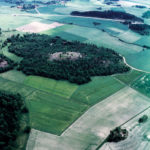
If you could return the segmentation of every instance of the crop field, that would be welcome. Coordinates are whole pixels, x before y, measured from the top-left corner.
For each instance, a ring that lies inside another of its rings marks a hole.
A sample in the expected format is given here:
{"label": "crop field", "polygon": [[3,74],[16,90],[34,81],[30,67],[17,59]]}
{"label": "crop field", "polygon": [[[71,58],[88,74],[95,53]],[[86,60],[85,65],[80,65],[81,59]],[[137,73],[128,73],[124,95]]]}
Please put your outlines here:
{"label": "crop field", "polygon": [[[142,48],[138,46],[134,45],[129,45],[123,42],[122,42],[116,38],[111,36],[107,33],[99,30],[97,29],[85,27],[81,27],[73,25],[71,29],[66,30],[66,32],[80,36],[87,38],[88,40],[84,42],[91,43],[96,44],[96,45],[105,47],[110,48],[123,55],[125,55],[135,53],[142,51]],[[89,30],[88,31],[88,32],[85,31]],[[107,41],[112,41],[110,42]],[[131,50],[132,48],[132,52]],[[82,34],[83,33],[85,34]]]}
{"label": "crop field", "polygon": [[38,22],[33,22],[31,23],[26,25],[16,28],[17,31],[24,32],[33,33],[37,33],[51,29],[59,27],[59,26],[63,26],[64,25],[57,22],[53,22],[52,24],[46,24]]}
{"label": "crop field", "polygon": [[150,39],[150,36],[143,36],[143,37],[135,42],[137,44],[143,45],[150,46],[150,41],[149,43]]}
{"label": "crop field", "polygon": [[9,91],[13,93],[19,93],[24,97],[25,97],[31,94],[35,89],[25,86],[21,84],[19,84],[15,82],[5,79],[0,77],[0,81],[1,87],[0,85],[0,90],[4,90]]}
{"label": "crop field", "polygon": [[140,40],[142,36],[129,30],[126,32],[121,33],[118,37],[123,40],[130,43],[134,43],[139,40]]}
{"label": "crop field", "polygon": [[12,71],[8,71],[0,74],[0,78],[1,77],[5,79],[20,83],[23,83],[26,78],[27,78],[27,76],[21,72],[14,70],[10,70]]}
{"label": "crop field", "polygon": [[133,70],[131,70],[131,71],[125,74],[114,75],[114,77],[128,85],[129,85],[138,78],[145,73],[142,73],[144,72]]}
{"label": "crop field", "polygon": [[145,74],[143,75],[134,82],[133,81],[132,87],[145,95],[149,97],[150,97],[150,75],[149,74]]}
{"label": "crop field", "polygon": [[[0,28],[4,29],[0,40],[4,41],[5,39],[13,34],[24,34],[22,31],[28,32],[32,30],[33,32],[53,36],[59,36],[67,40],[77,40],[81,42],[94,44],[115,50],[117,52],[125,57],[128,64],[145,72],[134,70],[133,69],[128,73],[109,76],[93,77],[91,82],[83,85],[78,85],[70,83],[66,81],[59,81],[37,76],[27,76],[21,72],[16,70],[17,67],[13,70],[0,74],[0,90],[4,90],[16,93],[20,93],[24,98],[28,108],[30,117],[31,133],[28,141],[26,150],[86,150],[95,150],[104,140],[108,136],[109,132],[117,126],[121,126],[127,128],[129,132],[129,137],[124,141],[117,143],[105,143],[103,147],[99,150],[108,150],[112,149],[117,150],[150,150],[146,147],[150,147],[147,137],[150,133],[150,119],[144,124],[138,124],[138,118],[144,114],[150,116],[150,75],[146,72],[150,72],[150,51],[142,47],[143,45],[150,46],[150,36],[142,36],[129,30],[127,26],[118,21],[92,18],[88,18],[71,16],[70,13],[73,10],[83,11],[96,10],[100,7],[104,10],[110,10],[127,12],[141,17],[143,13],[150,8],[149,4],[149,0],[141,3],[148,7],[143,9],[135,8],[131,9],[131,6],[139,4],[139,0],[130,0],[124,4],[124,0],[121,0],[117,3],[123,5],[120,7],[116,7],[111,5],[101,4],[103,1],[82,2],[79,0],[74,0],[73,2],[69,2],[64,6],[58,6],[56,5],[41,7],[31,11],[21,11],[15,7],[10,9],[10,5],[4,4],[4,7],[0,1]],[[16,62],[20,62],[23,59],[9,52],[7,46],[0,51],[0,53]],[[150,24],[150,19],[144,19],[144,23]],[[15,31],[11,29],[19,29],[19,31]],[[99,24],[94,24],[94,22]]]}
{"label": "crop field", "polygon": [[[126,128],[128,130],[129,134],[127,139],[123,141],[116,143],[108,143],[104,144],[104,146],[99,150],[106,150],[108,148],[118,150],[128,149],[129,150],[149,150],[150,145],[149,141],[150,129],[150,108],[148,108],[132,119],[128,122],[123,125],[122,128]],[[148,116],[148,120],[144,123],[139,124],[138,122],[139,118],[143,116],[143,115],[147,115]]]}
{"label": "crop field", "polygon": [[126,62],[133,67],[137,69],[138,69],[142,70],[146,72],[150,72],[150,67],[149,62],[150,64],[150,58],[149,60],[150,56],[150,51],[148,50],[144,50],[138,53],[132,54],[126,56]]}
{"label": "crop field", "polygon": [[42,77],[34,76],[28,76],[24,82],[24,84],[35,88],[49,93],[53,93],[53,94],[67,98],[71,98],[70,97],[78,87],[78,85],[69,83],[70,82],[64,81],[58,81],[51,79]]}
{"label": "crop field", "polygon": [[[93,149],[97,147],[106,137],[111,129],[115,128],[117,126],[122,124],[144,109],[150,105],[148,98],[140,94],[134,90],[128,87],[125,87],[113,95],[107,98],[103,101],[99,103],[92,107],[85,113],[75,122],[60,136],[57,136],[50,134],[34,130],[32,130],[27,146],[27,150],[33,149],[37,149],[41,150],[45,148],[46,149],[59,149],[63,150],[70,149],[74,150],[75,149],[81,150],[86,149]],[[60,146],[60,143],[64,143],[62,144]]]}
{"label": "crop field", "polygon": [[83,104],[80,104],[76,102],[69,100],[63,98],[58,96],[42,92],[38,91],[33,92],[30,96],[27,97],[27,104],[30,111],[30,114],[31,126],[36,129],[43,131],[48,132],[59,135],[60,134],[76,119],[87,109],[87,105]]}
{"label": "crop field", "polygon": [[73,28],[72,27],[71,25],[63,25],[65,26],[57,27],[57,29],[53,29],[41,32],[41,34],[46,34],[54,37],[55,36],[59,36],[64,39],[68,40],[77,41],[83,42],[87,40],[87,38],[80,36],[70,33],[69,33],[65,31],[69,28]]}
{"label": "crop field", "polygon": [[124,85],[118,81],[116,80],[112,77],[95,77],[90,83],[79,86],[76,91],[75,91],[71,97],[71,99],[87,104],[92,105],[102,100],[107,97],[116,92],[122,88],[124,87]]}

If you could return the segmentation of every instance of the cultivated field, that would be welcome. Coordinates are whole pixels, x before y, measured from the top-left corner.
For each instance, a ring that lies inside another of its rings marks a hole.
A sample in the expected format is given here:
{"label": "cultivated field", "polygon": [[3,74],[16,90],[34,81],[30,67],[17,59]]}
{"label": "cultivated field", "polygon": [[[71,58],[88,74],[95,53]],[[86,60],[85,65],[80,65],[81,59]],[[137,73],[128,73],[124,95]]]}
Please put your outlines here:
{"label": "cultivated field", "polygon": [[124,85],[118,81],[116,80],[112,77],[96,77],[94,78],[93,78],[92,82],[90,82],[87,84],[82,85],[78,87],[76,91],[75,91],[71,97],[74,101],[76,101],[90,105],[92,105],[102,100],[107,97],[116,92],[122,88],[124,87]]}
{"label": "cultivated field", "polygon": [[142,75],[145,74],[143,72],[134,70],[133,70],[129,71],[129,72],[124,74],[114,75],[114,77],[128,85],[132,84],[133,80],[134,81]]}
{"label": "cultivated field", "polygon": [[42,77],[34,76],[28,76],[24,82],[24,84],[40,90],[50,93],[60,96],[67,98],[71,98],[70,97],[78,87],[78,85],[69,83],[70,82],[64,81],[57,81],[55,80]]}
{"label": "cultivated field", "polygon": [[150,75],[149,74],[145,74],[143,75],[134,82],[133,81],[132,87],[138,91],[149,97],[150,97]]}
{"label": "cultivated field", "polygon": [[33,33],[37,33],[51,29],[64,25],[57,22],[55,22],[51,24],[46,24],[38,22],[33,22],[31,23],[26,25],[16,28],[17,31],[24,32]]}
{"label": "cultivated field", "polygon": [[[144,124],[140,125],[137,125],[137,119],[143,114],[147,114],[150,118],[150,109],[144,111],[150,104],[150,100],[143,95],[150,97],[150,86],[149,82],[150,78],[149,74],[133,70],[125,74],[103,77],[94,77],[90,83],[78,86],[65,81],[58,81],[46,78],[34,76],[27,76],[16,69],[0,74],[0,90],[5,90],[20,94],[24,97],[30,113],[30,124],[32,129],[26,150],[95,150],[103,141],[109,133],[109,131],[117,126],[122,125],[129,130],[129,137],[128,139],[117,144],[105,144],[102,150],[145,150],[150,147],[149,142],[145,139],[145,135],[149,135],[150,120]],[[29,12],[21,11],[15,7],[10,9],[10,5],[2,6],[0,4],[0,26],[4,31],[0,38],[3,42],[8,37],[14,34],[26,32],[45,34],[53,36],[59,36],[67,40],[77,40],[81,42],[90,43],[113,49],[117,52],[124,56],[129,64],[136,68],[147,71],[150,71],[150,63],[149,58],[150,54],[149,50],[143,49],[142,45],[150,46],[150,36],[142,36],[129,30],[127,26],[119,22],[111,20],[77,17],[73,17],[69,15],[72,10],[86,11],[91,10],[97,10],[100,6],[102,10],[111,10],[128,12],[141,17],[143,12],[145,12],[149,7],[149,1],[145,0],[139,3],[139,0],[129,1],[123,4],[124,0],[118,1],[122,6],[118,7],[102,4],[101,1],[84,2],[79,0],[75,0],[74,2],[70,2],[65,6],[59,6],[55,5],[42,7],[38,8],[40,15],[35,12],[35,10]],[[20,62],[22,58],[10,53],[5,46],[0,52],[11,59],[16,62]],[[132,6],[140,3],[148,7],[142,10],[138,8],[130,8]],[[149,19],[144,19],[145,23],[150,24]],[[142,111],[144,112],[136,117],[132,118]],[[12,31],[12,29],[16,29],[19,31]],[[93,22],[99,23],[96,26]],[[131,86],[132,88],[125,86],[127,85]],[[140,46],[133,44],[139,44]]]}
{"label": "cultivated field", "polygon": [[[124,149],[133,150],[149,150],[150,146],[149,140],[150,132],[150,108],[147,109],[123,125],[122,128],[126,128],[128,130],[129,134],[127,139],[118,143],[108,143],[104,144],[102,148],[100,150],[118,150],[126,150]],[[148,120],[144,123],[139,124],[138,122],[139,118],[143,116],[143,115],[147,115],[148,116]]]}
{"label": "cultivated field", "polygon": [[94,149],[106,138],[109,133],[110,130],[122,124],[150,105],[149,99],[130,88],[126,87],[119,91],[115,94],[107,98],[103,101],[99,103],[92,107],[85,113],[62,134],[61,136],[57,136],[50,134],[34,130],[32,130],[28,143],[27,148],[27,150],[35,150],[33,149],[42,150],[56,149],[59,150],[67,150],[65,149],[73,150]]}

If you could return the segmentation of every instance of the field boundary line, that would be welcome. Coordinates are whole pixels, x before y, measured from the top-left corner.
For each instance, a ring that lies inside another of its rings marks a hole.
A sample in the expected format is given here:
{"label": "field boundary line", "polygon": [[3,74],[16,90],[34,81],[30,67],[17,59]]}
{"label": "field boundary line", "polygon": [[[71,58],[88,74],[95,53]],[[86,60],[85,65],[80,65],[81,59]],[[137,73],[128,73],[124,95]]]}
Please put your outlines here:
{"label": "field boundary line", "polygon": [[144,71],[143,73],[133,80],[129,85],[130,86],[132,86],[132,84],[144,75],[145,75]]}
{"label": "field boundary line", "polygon": [[[125,88],[131,88],[126,86],[120,89],[116,92],[108,96],[99,102],[98,102],[95,104],[91,106],[87,105],[88,106],[87,110],[86,110],[80,115],[81,116],[77,118],[74,122],[70,124],[70,127],[69,125],[67,129],[66,127],[66,130],[64,130],[60,136],[62,136],[65,132],[68,128],[72,128],[71,127],[75,121],[76,121],[81,117],[91,108],[95,107],[95,105],[96,105],[103,102],[105,100],[119,92],[119,91],[124,89]],[[133,90],[134,90],[134,89],[133,88]]]}
{"label": "field boundary line", "polygon": [[12,82],[19,85],[24,85],[22,86],[31,88],[36,91],[36,90],[44,93],[49,94],[60,97],[61,98],[65,100],[69,100],[69,99],[62,96],[58,95],[48,92],[47,92],[43,90],[41,90],[37,88],[27,85],[23,84],[25,83],[21,83],[14,81],[12,81],[12,80],[1,77],[0,78],[1,78],[7,81]]}

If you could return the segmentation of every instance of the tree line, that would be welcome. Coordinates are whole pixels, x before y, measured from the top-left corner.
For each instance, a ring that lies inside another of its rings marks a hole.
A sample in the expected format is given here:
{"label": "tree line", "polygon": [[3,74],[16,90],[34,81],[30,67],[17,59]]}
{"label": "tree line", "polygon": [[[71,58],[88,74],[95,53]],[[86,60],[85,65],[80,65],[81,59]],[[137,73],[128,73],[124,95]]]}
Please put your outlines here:
{"label": "tree line", "polygon": [[128,20],[136,22],[134,21],[143,22],[144,22],[144,20],[140,18],[135,16],[136,15],[128,14],[130,13],[115,11],[109,10],[107,11],[87,11],[83,12],[75,11],[71,12],[71,15],[78,16],[93,17],[103,18],[114,19]]}
{"label": "tree line", "polygon": [[129,24],[129,29],[131,29],[133,31],[138,33],[142,35],[150,35],[150,25],[144,24]]}

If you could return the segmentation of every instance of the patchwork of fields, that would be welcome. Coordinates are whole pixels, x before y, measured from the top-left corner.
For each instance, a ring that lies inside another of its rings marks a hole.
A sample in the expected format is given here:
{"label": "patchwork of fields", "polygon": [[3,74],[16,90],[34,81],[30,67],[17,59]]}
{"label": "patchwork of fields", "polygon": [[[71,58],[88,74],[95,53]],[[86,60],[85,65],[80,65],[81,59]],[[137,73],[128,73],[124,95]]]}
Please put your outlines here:
{"label": "patchwork of fields", "polygon": [[67,149],[72,150],[78,149],[76,150],[91,149],[96,149],[100,143],[102,143],[109,133],[110,130],[122,124],[130,119],[147,107],[150,106],[150,102],[148,98],[140,94],[134,90],[128,87],[126,87],[92,107],[86,112],[74,123],[60,136],[57,136],[50,134],[34,130],[32,130],[28,143],[27,148],[27,150],[30,150],[30,148],[35,149],[41,150],[46,149],[46,150],[50,149],[65,150]]}
{"label": "patchwork of fields", "polygon": [[[150,147],[148,140],[144,138],[150,134],[150,119],[144,124],[138,126],[137,119],[144,114],[150,116],[150,74],[143,72],[145,71],[150,72],[150,54],[149,49],[143,48],[143,46],[150,46],[150,36],[143,36],[128,29],[128,27],[120,22],[111,20],[77,17],[70,16],[70,11],[75,10],[81,11],[96,10],[100,5],[103,10],[111,10],[128,12],[140,17],[149,7],[147,1],[141,3],[147,7],[141,11],[137,8],[133,8],[131,12],[131,6],[140,3],[136,0],[123,3],[126,0],[122,0],[118,3],[123,7],[118,7],[103,5],[101,1],[97,2],[93,0],[93,3],[77,1],[67,3],[66,6],[51,6],[38,8],[39,14],[34,11],[25,12],[14,8],[10,9],[10,5],[2,6],[0,5],[0,26],[3,30],[3,33],[0,39],[2,41],[14,34],[23,34],[24,27],[29,28],[28,32],[32,30],[52,36],[59,36],[67,40],[77,40],[81,42],[94,44],[113,49],[126,58],[127,63],[137,69],[124,74],[119,74],[111,76],[93,77],[91,82],[81,85],[72,84],[66,81],[59,81],[37,76],[27,76],[16,69],[0,74],[0,90],[10,91],[14,93],[20,93],[24,98],[30,113],[30,123],[32,130],[27,145],[27,150],[94,150],[100,146],[108,135],[110,131],[117,126],[121,126],[125,128],[129,131],[129,137],[124,141],[117,143],[105,143],[99,150],[109,150],[113,149],[118,150],[145,150]],[[0,51],[0,53],[9,58],[17,63],[23,59],[9,52],[7,46]],[[143,20],[148,24],[150,24],[148,19]],[[44,25],[44,29],[41,30],[40,25]],[[22,30],[17,31],[13,30],[18,28]],[[95,21],[98,25],[94,25]],[[138,69],[143,70],[143,71],[138,71]],[[85,8],[82,7],[84,3]]]}

